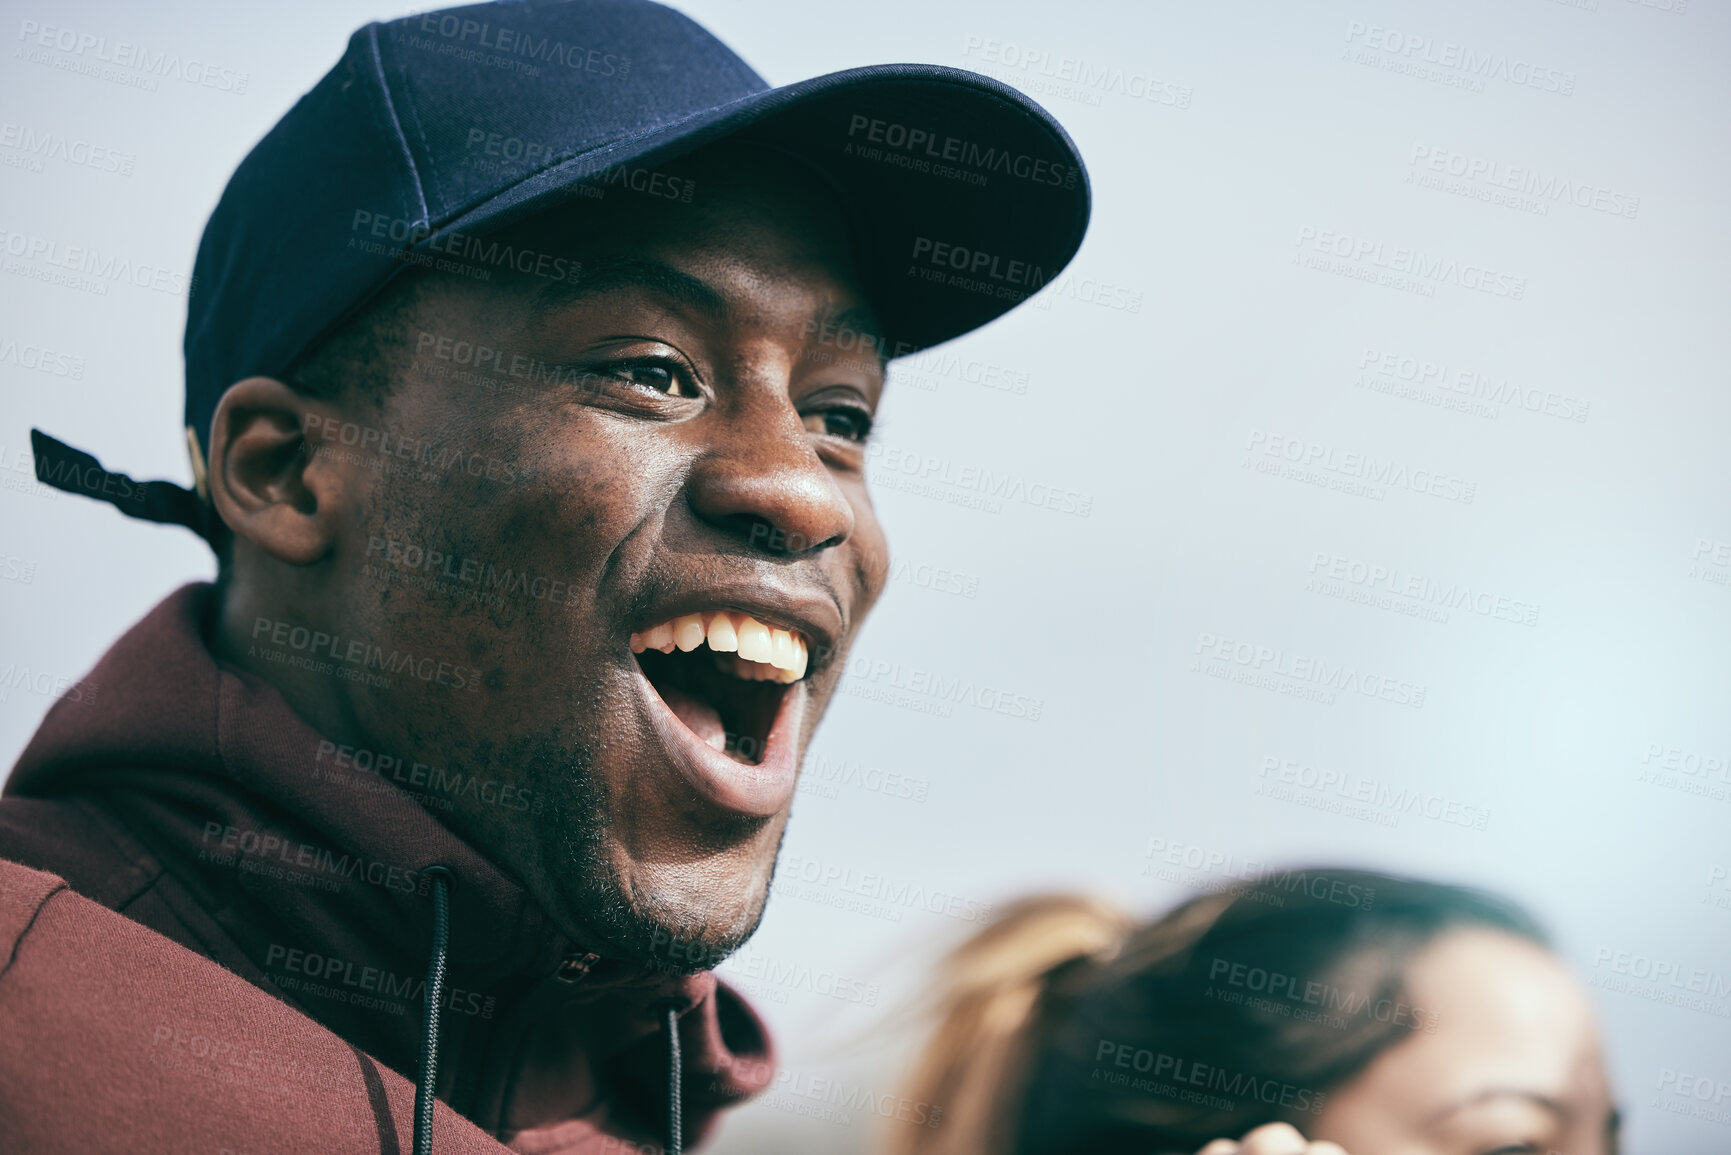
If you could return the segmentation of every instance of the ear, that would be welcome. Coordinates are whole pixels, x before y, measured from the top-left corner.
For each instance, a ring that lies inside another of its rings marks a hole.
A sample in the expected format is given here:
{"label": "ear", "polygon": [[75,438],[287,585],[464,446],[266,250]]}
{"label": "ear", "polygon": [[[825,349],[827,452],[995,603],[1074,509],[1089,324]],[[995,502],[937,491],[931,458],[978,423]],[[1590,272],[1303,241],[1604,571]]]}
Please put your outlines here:
{"label": "ear", "polygon": [[329,456],[311,452],[306,432],[338,420],[336,408],[303,395],[275,378],[251,377],[232,385],[221,398],[212,423],[208,469],[209,495],[219,516],[235,534],[289,565],[304,566],[320,561],[333,551],[350,481],[345,470]]}

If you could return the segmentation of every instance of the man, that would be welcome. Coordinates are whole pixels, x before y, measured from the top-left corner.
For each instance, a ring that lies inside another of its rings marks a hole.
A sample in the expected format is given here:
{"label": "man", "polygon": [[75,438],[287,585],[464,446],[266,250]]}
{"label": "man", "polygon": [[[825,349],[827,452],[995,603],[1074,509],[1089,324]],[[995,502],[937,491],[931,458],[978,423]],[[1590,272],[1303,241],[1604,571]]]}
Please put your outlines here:
{"label": "man", "polygon": [[864,482],[864,448],[890,359],[977,327],[1013,307],[1068,263],[1087,226],[1087,182],[1073,145],[1047,114],[1009,88],[957,70],[907,64],[857,70],[773,90],[696,24],[643,0],[478,5],[370,26],[239,167],[200,243],[186,334],[187,432],[197,493],[108,473],[90,456],[36,433],[39,478],[204,534],[221,560],[217,583],[180,589],[131,630],[47,719],[13,772],[0,805],[0,1107],[10,1151],[393,1151],[580,1151],[677,1149],[770,1079],[774,1058],[757,1017],[708,972],[758,925],[803,754],[889,565]]}

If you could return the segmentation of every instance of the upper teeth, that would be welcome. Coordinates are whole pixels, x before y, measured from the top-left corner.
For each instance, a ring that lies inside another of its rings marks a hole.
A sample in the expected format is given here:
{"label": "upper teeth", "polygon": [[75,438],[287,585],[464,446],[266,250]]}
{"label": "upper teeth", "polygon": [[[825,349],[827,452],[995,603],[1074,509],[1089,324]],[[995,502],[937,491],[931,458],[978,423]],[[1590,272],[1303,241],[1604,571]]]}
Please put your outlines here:
{"label": "upper teeth", "polygon": [[630,636],[630,647],[635,654],[651,649],[670,654],[675,648],[688,653],[706,642],[711,651],[737,653],[733,671],[744,678],[792,683],[804,677],[808,662],[807,643],[799,633],[769,626],[745,614],[727,611],[689,613]]}

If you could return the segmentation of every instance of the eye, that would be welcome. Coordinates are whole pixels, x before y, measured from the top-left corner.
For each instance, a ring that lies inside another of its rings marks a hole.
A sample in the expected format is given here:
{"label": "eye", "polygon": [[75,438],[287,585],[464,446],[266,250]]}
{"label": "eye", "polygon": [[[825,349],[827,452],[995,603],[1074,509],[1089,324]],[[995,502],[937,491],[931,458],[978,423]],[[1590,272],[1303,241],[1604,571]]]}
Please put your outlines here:
{"label": "eye", "polygon": [[872,425],[872,415],[863,409],[852,406],[836,406],[806,413],[803,417],[805,427],[808,431],[862,443],[869,435]]}
{"label": "eye", "polygon": [[599,372],[616,379],[672,397],[683,398],[695,398],[701,395],[684,367],[674,362],[659,360],[617,362],[606,367]]}

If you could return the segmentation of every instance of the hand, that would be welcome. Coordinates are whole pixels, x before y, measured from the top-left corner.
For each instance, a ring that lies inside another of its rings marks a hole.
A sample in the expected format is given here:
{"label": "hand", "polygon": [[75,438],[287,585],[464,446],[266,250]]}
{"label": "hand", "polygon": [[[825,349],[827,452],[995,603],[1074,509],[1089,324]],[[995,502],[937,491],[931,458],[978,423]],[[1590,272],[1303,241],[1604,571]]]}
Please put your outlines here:
{"label": "hand", "polygon": [[1334,1143],[1326,1141],[1309,1142],[1294,1127],[1285,1123],[1274,1123],[1259,1127],[1249,1132],[1239,1141],[1219,1139],[1212,1141],[1199,1151],[1196,1155],[1347,1155],[1344,1149]]}

